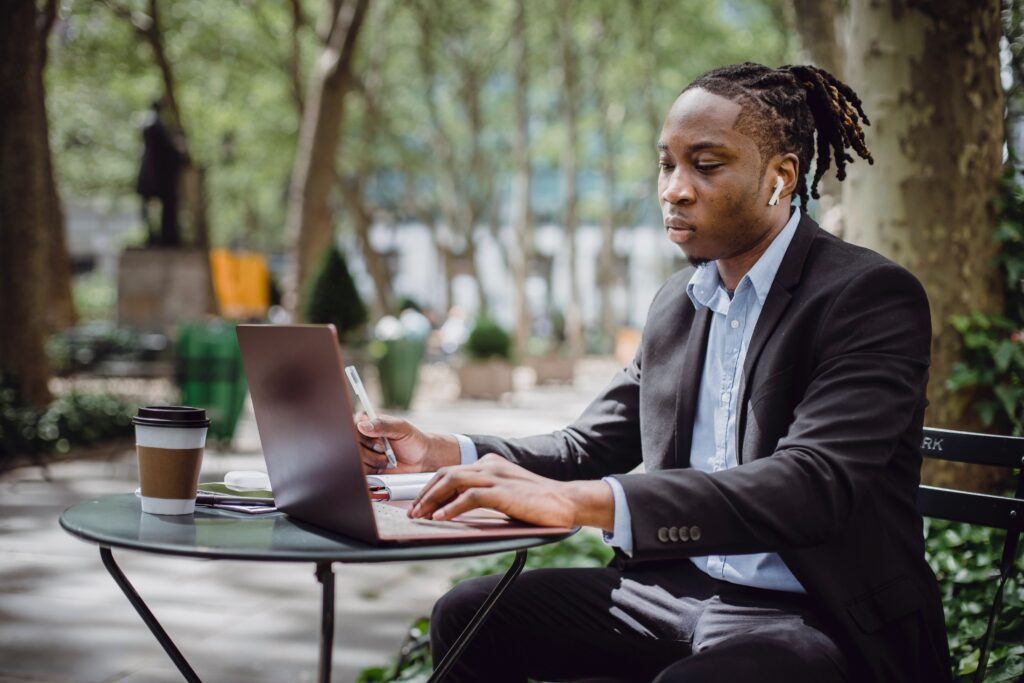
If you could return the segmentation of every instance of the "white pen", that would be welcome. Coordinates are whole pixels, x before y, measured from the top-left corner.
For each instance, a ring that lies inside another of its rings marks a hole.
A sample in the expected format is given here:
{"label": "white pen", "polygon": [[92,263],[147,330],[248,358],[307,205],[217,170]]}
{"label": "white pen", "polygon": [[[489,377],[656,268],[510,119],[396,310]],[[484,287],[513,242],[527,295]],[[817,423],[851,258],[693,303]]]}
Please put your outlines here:
{"label": "white pen", "polygon": [[[371,404],[365,389],[357,371],[354,366],[345,366],[346,375],[352,388],[362,404],[364,409],[371,420],[377,420],[377,415]],[[393,468],[397,467],[397,463],[395,455],[391,446],[386,437],[382,437],[388,462],[388,468]]]}

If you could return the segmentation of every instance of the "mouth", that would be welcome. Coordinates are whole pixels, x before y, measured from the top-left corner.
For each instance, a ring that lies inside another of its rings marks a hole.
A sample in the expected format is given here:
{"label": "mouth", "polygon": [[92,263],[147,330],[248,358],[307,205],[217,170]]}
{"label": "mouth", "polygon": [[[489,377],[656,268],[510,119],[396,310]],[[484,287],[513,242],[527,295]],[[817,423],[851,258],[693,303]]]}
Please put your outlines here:
{"label": "mouth", "polygon": [[696,227],[694,225],[673,217],[665,220],[665,226],[667,234],[670,240],[679,244],[687,242],[692,238],[696,231]]}

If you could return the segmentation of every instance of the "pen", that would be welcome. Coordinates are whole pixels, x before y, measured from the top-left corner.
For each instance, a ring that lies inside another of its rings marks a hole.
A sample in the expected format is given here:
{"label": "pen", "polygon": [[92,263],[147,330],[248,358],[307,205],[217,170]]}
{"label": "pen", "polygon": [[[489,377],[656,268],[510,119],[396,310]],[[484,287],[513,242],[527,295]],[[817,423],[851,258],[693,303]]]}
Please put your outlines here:
{"label": "pen", "polygon": [[[345,371],[347,377],[353,389],[371,420],[377,419],[377,415],[369,400],[368,396],[362,383],[358,373],[354,366],[346,366]],[[386,437],[382,437],[388,464],[388,468],[393,468],[397,467],[396,457],[390,444]]]}

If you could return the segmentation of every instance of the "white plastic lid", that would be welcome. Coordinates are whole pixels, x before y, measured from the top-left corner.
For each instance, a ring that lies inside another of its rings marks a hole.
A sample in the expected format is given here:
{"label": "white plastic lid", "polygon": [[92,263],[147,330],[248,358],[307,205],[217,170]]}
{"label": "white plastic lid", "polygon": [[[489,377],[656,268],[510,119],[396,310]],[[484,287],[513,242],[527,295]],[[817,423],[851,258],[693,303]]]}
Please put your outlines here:
{"label": "white plastic lid", "polygon": [[225,474],[224,479],[224,484],[227,488],[238,491],[255,490],[266,490],[270,488],[270,483],[268,475],[264,472],[260,471],[230,471]]}

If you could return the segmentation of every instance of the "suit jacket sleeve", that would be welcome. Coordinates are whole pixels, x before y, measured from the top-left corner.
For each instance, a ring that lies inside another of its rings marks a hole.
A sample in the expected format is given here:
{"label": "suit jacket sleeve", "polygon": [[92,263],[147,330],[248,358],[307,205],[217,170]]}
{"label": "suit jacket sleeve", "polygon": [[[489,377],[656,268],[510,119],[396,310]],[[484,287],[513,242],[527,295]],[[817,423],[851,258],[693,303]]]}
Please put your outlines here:
{"label": "suit jacket sleeve", "polygon": [[480,455],[495,453],[540,475],[558,480],[595,479],[614,473],[628,472],[642,461],[639,412],[639,389],[642,351],[638,350],[632,362],[620,372],[604,390],[570,426],[550,434],[511,439],[479,435],[469,435]]}
{"label": "suit jacket sleeve", "polygon": [[[930,318],[926,296],[918,280],[903,269],[887,262],[864,270],[839,292],[817,328],[813,373],[786,433],[771,455],[725,471],[706,473],[691,469],[675,469],[615,477],[621,482],[632,514],[633,558],[640,559],[777,551],[820,544],[841,532],[855,505],[883,481],[899,440],[923,405],[929,357]],[[658,540],[658,530],[665,526],[689,527],[693,540],[687,543],[666,543]]]}

